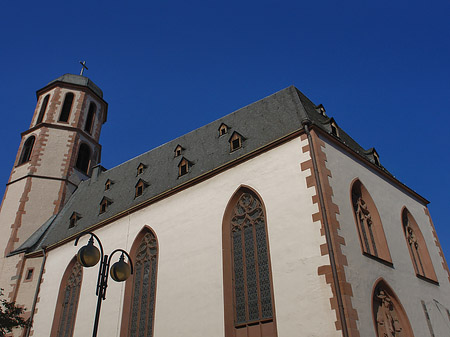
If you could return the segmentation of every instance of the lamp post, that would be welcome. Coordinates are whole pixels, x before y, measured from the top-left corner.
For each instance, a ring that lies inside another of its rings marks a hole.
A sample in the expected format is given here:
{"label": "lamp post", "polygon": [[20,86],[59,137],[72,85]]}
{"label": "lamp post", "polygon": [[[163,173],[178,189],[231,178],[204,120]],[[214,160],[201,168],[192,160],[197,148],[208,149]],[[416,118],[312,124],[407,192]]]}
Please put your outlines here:
{"label": "lamp post", "polygon": [[[97,337],[98,324],[102,301],[106,298],[106,291],[109,271],[112,279],[117,282],[122,282],[128,279],[128,278],[133,272],[132,260],[127,252],[121,249],[115,249],[109,256],[104,254],[102,245],[98,237],[93,232],[84,232],[77,236],[74,246],[77,246],[79,239],[85,235],[91,235],[87,245],[80,248],[77,254],[78,262],[84,267],[93,267],[100,261],[97,284],[96,291],[96,296],[98,297],[94,324],[93,333],[93,337]],[[111,257],[118,252],[122,252],[119,260],[110,267]],[[101,250],[94,246],[94,239],[96,240]],[[124,261],[124,255],[128,257],[129,264]]]}

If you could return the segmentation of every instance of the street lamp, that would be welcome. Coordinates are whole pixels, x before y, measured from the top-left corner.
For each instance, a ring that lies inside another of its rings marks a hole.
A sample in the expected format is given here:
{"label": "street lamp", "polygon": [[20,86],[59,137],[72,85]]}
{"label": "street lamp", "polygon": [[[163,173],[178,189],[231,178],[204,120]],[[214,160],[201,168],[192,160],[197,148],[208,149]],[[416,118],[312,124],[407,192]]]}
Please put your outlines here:
{"label": "street lamp", "polygon": [[[98,328],[99,318],[102,300],[106,299],[106,291],[109,271],[112,279],[117,282],[122,282],[128,279],[128,278],[133,272],[132,260],[127,252],[121,249],[114,250],[109,256],[104,254],[102,245],[98,237],[93,232],[83,232],[77,236],[74,246],[77,246],[79,239],[85,235],[91,235],[87,245],[80,248],[77,254],[78,262],[84,267],[93,267],[100,261],[96,291],[96,296],[98,297],[93,332],[93,337],[96,337]],[[110,267],[111,257],[117,252],[122,252],[119,260]],[[94,237],[100,247],[100,251],[94,244]],[[127,256],[129,264],[124,261],[124,255]]]}

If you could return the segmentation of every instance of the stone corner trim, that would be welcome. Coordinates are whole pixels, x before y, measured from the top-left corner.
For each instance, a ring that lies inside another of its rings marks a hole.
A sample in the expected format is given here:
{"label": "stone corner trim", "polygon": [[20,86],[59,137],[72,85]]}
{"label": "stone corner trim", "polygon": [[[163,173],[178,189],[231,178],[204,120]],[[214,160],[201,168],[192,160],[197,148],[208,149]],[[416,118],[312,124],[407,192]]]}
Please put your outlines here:
{"label": "stone corner trim", "polygon": [[424,212],[428,218],[432,229],[432,231],[434,238],[435,244],[438,250],[438,252],[442,260],[442,265],[444,269],[447,273],[449,282],[450,282],[450,271],[446,260],[439,240],[436,231],[433,221],[432,221],[430,213],[427,207],[424,207]]}
{"label": "stone corner trim", "polygon": [[[340,226],[336,216],[339,212],[339,207],[332,202],[333,191],[328,179],[332,177],[331,172],[326,166],[327,159],[324,150],[325,144],[318,136],[314,130],[311,130],[312,144],[314,147],[319,176],[321,184],[327,217],[328,222],[330,226],[330,232],[333,250],[334,250],[339,282],[347,326],[348,336],[353,337],[361,337],[357,326],[358,314],[352,305],[352,300],[353,294],[351,284],[347,282],[344,267],[348,264],[346,256],[342,252],[341,246],[346,244],[343,237],[339,236],[338,230]],[[313,221],[321,221],[321,235],[325,236],[324,222],[318,192],[312,158],[300,164],[302,172],[310,168],[311,175],[306,178],[307,187],[315,187],[316,193],[312,198],[313,203],[318,205],[319,211],[312,215]],[[330,285],[333,295],[330,299],[330,308],[336,312],[336,319],[335,324],[336,330],[342,330],[342,324],[339,312],[338,303],[331,265],[323,265],[318,268],[318,276],[325,276],[326,283]],[[320,246],[321,255],[329,255],[327,244],[326,243]],[[311,144],[303,146],[302,151],[311,153]],[[307,135],[302,133],[301,140],[307,140]]]}

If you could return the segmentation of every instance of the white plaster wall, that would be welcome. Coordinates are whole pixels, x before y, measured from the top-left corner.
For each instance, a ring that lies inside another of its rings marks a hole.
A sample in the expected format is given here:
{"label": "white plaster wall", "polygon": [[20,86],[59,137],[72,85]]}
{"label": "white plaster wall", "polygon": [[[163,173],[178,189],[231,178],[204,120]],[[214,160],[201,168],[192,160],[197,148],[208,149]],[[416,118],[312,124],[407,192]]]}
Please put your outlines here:
{"label": "white plaster wall", "polygon": [[[318,267],[329,263],[327,256],[321,256],[319,247],[325,240],[320,234],[320,222],[312,222],[312,214],[317,212],[317,206],[311,203],[315,188],[307,189],[305,179],[309,171],[301,172],[300,163],[309,159],[309,153],[304,154],[301,149],[306,143],[295,139],[203,182],[130,215],[96,231],[104,244],[106,253],[116,248],[130,249],[134,239],[145,224],[155,231],[159,244],[159,256],[154,334],[159,337],[186,336],[224,336],[222,256],[222,219],[226,205],[233,194],[242,184],[252,187],[260,194],[265,204],[273,275],[273,283],[278,333],[278,337],[307,336],[340,336],[334,325],[336,314],[330,308],[331,289],[317,272]],[[78,249],[71,242],[50,252],[48,258],[35,321],[36,336],[49,336],[61,278],[67,265]],[[85,269],[74,336],[88,336],[91,332],[96,300],[94,296],[97,268]],[[110,281],[100,320],[100,336],[119,336],[123,297],[124,285]]]}
{"label": "white plaster wall", "polygon": [[[327,167],[331,170],[332,176],[329,180],[334,193],[333,200],[339,207],[340,213],[337,217],[341,227],[340,235],[344,237],[346,245],[341,248],[349,261],[346,269],[346,276],[353,289],[353,306],[357,310],[359,318],[358,325],[361,336],[368,337],[375,336],[374,324],[372,318],[371,299],[372,289],[377,279],[383,277],[396,293],[405,309],[416,337],[429,336],[430,334],[422,307],[421,300],[431,304],[435,299],[450,309],[450,286],[447,274],[442,266],[442,261],[435,243],[428,217],[424,214],[424,205],[370,169],[336,147],[323,138],[326,144],[325,151],[327,158]],[[352,181],[358,177],[367,189],[374,201],[379,212],[385,233],[394,268],[389,267],[362,255],[358,233],[353,214],[353,209],[350,197],[350,188]],[[437,286],[416,277],[403,232],[401,220],[401,212],[403,205],[407,207],[417,222],[426,242],[440,286]],[[440,320],[434,318],[435,329],[445,330],[446,334],[437,336],[450,336],[450,323],[447,316],[447,322]]]}

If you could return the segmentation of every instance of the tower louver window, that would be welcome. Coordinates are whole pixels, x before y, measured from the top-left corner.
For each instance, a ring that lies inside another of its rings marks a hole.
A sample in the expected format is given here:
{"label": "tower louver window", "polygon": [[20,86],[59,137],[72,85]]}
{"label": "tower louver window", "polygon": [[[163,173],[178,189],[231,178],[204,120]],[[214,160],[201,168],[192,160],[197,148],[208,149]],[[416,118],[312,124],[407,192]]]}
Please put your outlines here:
{"label": "tower louver window", "polygon": [[60,122],[66,122],[68,121],[72,106],[74,95],[74,94],[69,92],[69,93],[66,94],[61,112],[59,119]]}

